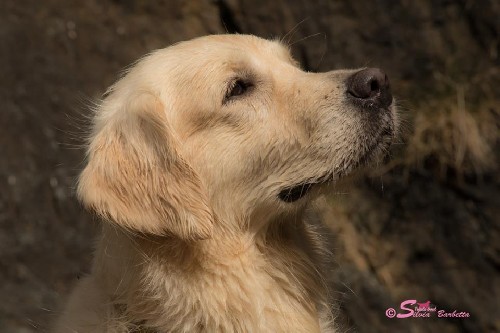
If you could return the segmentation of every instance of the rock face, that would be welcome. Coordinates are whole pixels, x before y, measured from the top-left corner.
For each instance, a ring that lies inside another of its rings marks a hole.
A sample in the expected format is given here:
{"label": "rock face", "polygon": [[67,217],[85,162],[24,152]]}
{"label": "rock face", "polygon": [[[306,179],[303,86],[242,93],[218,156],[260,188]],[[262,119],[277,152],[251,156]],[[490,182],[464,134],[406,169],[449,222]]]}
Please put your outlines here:
{"label": "rock face", "polygon": [[[74,180],[84,158],[83,141],[89,106],[116,78],[116,73],[145,53],[178,41],[210,33],[235,32],[283,38],[306,69],[322,71],[337,68],[371,66],[384,68],[391,79],[393,89],[408,117],[430,122],[433,130],[408,130],[408,146],[393,150],[394,161],[381,176],[362,176],[345,194],[328,198],[329,206],[324,209],[324,217],[333,230],[338,265],[332,273],[337,281],[333,297],[339,310],[339,323],[346,329],[354,327],[360,332],[500,332],[500,192],[498,166],[499,27],[500,5],[495,1],[315,1],[134,1],[86,1],[64,6],[59,0],[25,1],[4,0],[0,5],[0,95],[3,102],[0,116],[0,326],[4,332],[40,332],[56,316],[59,303],[79,275],[89,266],[96,223],[81,208],[73,197]],[[440,309],[470,312],[470,318],[428,318],[388,319],[384,312],[389,307],[399,308],[400,302],[407,299],[429,300]],[[450,117],[442,125],[432,117],[456,108],[473,116],[478,126],[474,137],[468,122]],[[439,150],[451,139],[453,164],[443,162]],[[438,138],[430,150],[415,149],[413,133],[423,133],[418,141],[428,148],[432,138]],[[480,169],[470,167],[481,155],[492,159]],[[444,136],[450,126],[461,130]],[[477,154],[478,147],[487,147],[484,154]],[[482,139],[486,146],[474,143]]]}

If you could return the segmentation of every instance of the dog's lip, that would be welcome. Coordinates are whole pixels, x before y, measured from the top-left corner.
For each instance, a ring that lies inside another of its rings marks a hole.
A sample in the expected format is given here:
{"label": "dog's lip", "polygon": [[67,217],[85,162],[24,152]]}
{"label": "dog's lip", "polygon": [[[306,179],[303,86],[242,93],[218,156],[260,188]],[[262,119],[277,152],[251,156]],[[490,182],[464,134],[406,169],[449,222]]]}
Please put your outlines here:
{"label": "dog's lip", "polygon": [[[293,186],[287,187],[280,191],[278,195],[279,199],[285,202],[290,203],[297,201],[306,196],[315,185],[327,183],[334,180],[334,172],[329,172],[313,181],[306,181]],[[365,164],[370,161],[374,152],[382,145],[387,144],[385,139],[394,135],[394,128],[389,124],[384,127],[376,137],[373,143],[363,154],[354,165],[355,165],[354,169],[360,165]],[[338,176],[344,176],[348,174],[347,172]]]}
{"label": "dog's lip", "polygon": [[324,184],[334,180],[334,173],[330,171],[323,175],[313,180],[305,181],[292,186],[287,187],[279,192],[278,196],[282,201],[290,203],[298,200],[307,195],[310,191],[315,185]]}
{"label": "dog's lip", "polygon": [[285,188],[279,192],[278,197],[283,201],[289,203],[294,202],[300,199],[308,194],[312,188],[316,185],[327,183],[334,179],[334,174],[331,172],[329,172],[313,181],[308,181],[300,183],[296,185]]}

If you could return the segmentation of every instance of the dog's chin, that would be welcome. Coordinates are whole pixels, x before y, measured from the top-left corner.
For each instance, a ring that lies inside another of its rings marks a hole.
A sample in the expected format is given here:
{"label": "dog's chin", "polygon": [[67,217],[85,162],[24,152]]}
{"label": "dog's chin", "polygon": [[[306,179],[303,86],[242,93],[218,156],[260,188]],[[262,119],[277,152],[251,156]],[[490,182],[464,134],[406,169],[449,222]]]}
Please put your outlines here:
{"label": "dog's chin", "polygon": [[389,125],[383,129],[373,142],[358,159],[354,166],[350,171],[354,170],[361,166],[371,164],[382,159],[386,156],[394,138],[394,130],[393,126]]}
{"label": "dog's chin", "polygon": [[293,203],[305,197],[311,192],[311,190],[319,185],[327,184],[335,181],[348,175],[355,170],[364,165],[368,165],[381,160],[386,155],[393,140],[394,134],[394,129],[390,124],[385,128],[384,128],[363,153],[347,167],[341,170],[333,170],[317,178],[313,181],[309,180],[283,189],[279,192],[278,197],[281,201],[288,203]]}

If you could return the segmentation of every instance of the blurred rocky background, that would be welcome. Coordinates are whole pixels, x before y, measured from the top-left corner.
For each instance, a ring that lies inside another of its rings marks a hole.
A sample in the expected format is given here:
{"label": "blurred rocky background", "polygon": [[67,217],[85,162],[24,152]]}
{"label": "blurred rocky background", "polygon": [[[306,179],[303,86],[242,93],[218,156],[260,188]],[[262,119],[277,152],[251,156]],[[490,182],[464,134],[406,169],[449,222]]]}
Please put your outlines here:
{"label": "blurred rocky background", "polygon": [[[366,66],[381,67],[388,73],[406,124],[401,139],[391,151],[392,158],[379,168],[366,170],[353,179],[354,185],[339,187],[321,211],[333,232],[335,298],[341,332],[500,332],[500,194],[499,163],[500,95],[499,62],[500,2],[494,0],[348,1],[268,0],[186,1],[118,1],[4,0],[0,1],[0,273],[0,332],[44,332],[57,314],[62,301],[79,276],[88,270],[97,222],[79,206],[73,195],[75,180],[84,158],[83,139],[92,99],[98,99],[122,69],[147,52],[186,39],[213,33],[247,33],[286,40],[305,69],[315,71]],[[388,319],[384,311],[389,307],[396,308],[405,299],[429,300],[439,308],[470,312],[468,319]]]}

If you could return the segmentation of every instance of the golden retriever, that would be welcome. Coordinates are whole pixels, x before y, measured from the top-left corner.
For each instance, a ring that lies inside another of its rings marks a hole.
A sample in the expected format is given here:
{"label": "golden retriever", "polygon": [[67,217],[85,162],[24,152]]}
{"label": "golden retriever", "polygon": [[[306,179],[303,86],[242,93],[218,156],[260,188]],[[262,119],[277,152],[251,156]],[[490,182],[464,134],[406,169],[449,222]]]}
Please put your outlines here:
{"label": "golden retriever", "polygon": [[91,274],[79,282],[56,326],[56,332],[334,332],[333,317],[329,309],[327,289],[320,262],[328,251],[316,225],[307,221],[307,204],[328,186],[360,164],[374,159],[387,149],[397,128],[397,119],[387,76],[378,69],[345,70],[317,73],[303,72],[282,43],[247,35],[215,35],[199,38],[156,51],[140,60],[110,89],[95,113],[86,166],[79,177],[78,194],[81,201],[105,220],[98,243]]}

